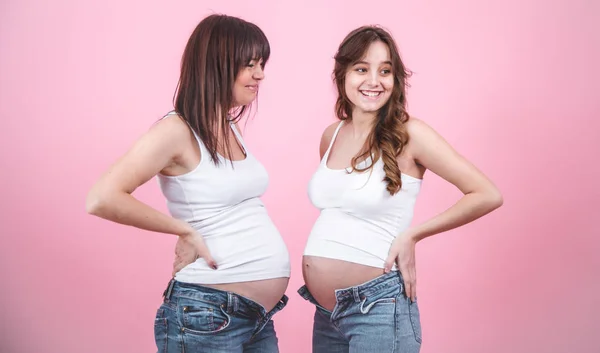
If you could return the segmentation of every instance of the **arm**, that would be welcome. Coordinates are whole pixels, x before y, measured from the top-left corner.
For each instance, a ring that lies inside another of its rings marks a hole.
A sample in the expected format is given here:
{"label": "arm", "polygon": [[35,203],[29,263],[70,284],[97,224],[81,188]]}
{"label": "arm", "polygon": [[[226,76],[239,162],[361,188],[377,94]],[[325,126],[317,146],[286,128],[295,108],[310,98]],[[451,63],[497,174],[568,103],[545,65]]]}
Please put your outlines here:
{"label": "arm", "polygon": [[217,266],[202,238],[188,223],[164,214],[134,198],[131,194],[140,186],[156,175],[162,170],[175,164],[181,157],[181,153],[185,148],[185,142],[189,141],[190,131],[186,123],[178,117],[174,116],[163,119],[157,123],[133,145],[131,149],[105,172],[90,190],[86,200],[86,209],[88,213],[114,222],[156,232],[172,234],[179,236],[175,249],[176,257],[173,274],[199,257],[203,258],[215,270]]}
{"label": "arm", "polygon": [[414,119],[408,125],[408,131],[411,138],[409,150],[416,162],[456,186],[464,195],[458,202],[440,214],[417,226],[407,232],[416,242],[432,235],[453,229],[471,222],[489,213],[502,205],[503,199],[499,190],[487,177],[472,164],[458,153],[436,132],[424,122]]}
{"label": "arm", "polygon": [[429,236],[453,229],[473,221],[501,206],[503,202],[502,196],[494,184],[480,171],[451,147],[441,136],[425,123],[416,119],[412,119],[406,124],[410,138],[407,151],[417,163],[456,186],[464,195],[458,202],[443,212],[421,224],[410,228],[396,237],[392,244],[388,257],[385,262],[384,269],[386,273],[391,270],[395,261],[404,279],[406,297],[413,301],[416,299],[416,281],[415,246],[417,242]]}
{"label": "arm", "polygon": [[86,204],[86,209],[88,213],[114,222],[135,227],[146,230],[177,235],[189,233],[191,228],[187,223],[170,217],[139,201],[131,195],[135,190],[177,159],[189,132],[187,126],[177,117],[168,117],[158,122],[146,133],[135,142],[131,149],[108,169],[93,186],[87,195]]}

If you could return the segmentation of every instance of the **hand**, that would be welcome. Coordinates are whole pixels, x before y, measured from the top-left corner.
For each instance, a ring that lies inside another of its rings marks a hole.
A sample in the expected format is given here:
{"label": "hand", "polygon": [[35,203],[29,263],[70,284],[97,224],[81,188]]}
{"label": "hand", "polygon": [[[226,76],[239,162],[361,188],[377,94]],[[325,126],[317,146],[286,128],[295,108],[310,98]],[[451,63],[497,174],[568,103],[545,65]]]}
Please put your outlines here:
{"label": "hand", "polygon": [[173,265],[173,276],[186,266],[194,262],[199,258],[203,258],[211,268],[217,270],[217,265],[205,243],[203,237],[195,231],[190,231],[192,232],[179,236],[175,249],[175,254],[176,256]]}
{"label": "hand", "polygon": [[388,257],[385,262],[384,271],[387,274],[392,268],[395,262],[404,280],[405,294],[409,300],[413,301],[416,300],[416,277],[415,254],[415,248],[416,242],[413,237],[403,233],[394,240],[390,248]]}

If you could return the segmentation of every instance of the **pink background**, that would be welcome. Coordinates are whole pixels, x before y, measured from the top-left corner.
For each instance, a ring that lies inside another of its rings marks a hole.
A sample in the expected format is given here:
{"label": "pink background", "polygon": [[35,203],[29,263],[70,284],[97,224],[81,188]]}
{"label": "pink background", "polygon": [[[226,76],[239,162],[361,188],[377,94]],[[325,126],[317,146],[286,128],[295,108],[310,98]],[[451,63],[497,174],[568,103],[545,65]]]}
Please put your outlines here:
{"label": "pink background", "polygon": [[[332,56],[345,34],[359,25],[377,23],[388,27],[397,39],[406,63],[415,73],[409,93],[409,112],[427,121],[496,182],[505,195],[504,207],[478,222],[423,241],[417,249],[418,287],[424,335],[423,353],[569,352],[588,353],[600,351],[600,247],[598,219],[599,142],[600,40],[600,4],[592,1],[441,1],[175,1],[66,1],[14,0],[0,3],[0,115],[0,154],[4,171],[1,178],[0,270],[2,275],[0,351],[14,353],[153,352],[153,317],[170,274],[174,237],[116,225],[87,215],[84,210],[85,194],[100,173],[163,113],[169,110],[178,74],[179,61],[185,42],[199,20],[213,11],[241,16],[259,25],[271,40],[272,54],[261,91],[258,115],[246,125],[246,140],[268,169],[272,180],[265,201],[290,250],[293,262],[289,306],[275,319],[282,353],[309,352],[313,308],[294,292],[302,283],[300,264],[304,244],[317,213],[306,197],[306,183],[318,163],[318,144],[322,129],[333,120]],[[419,222],[450,206],[461,194],[434,175],[427,174],[414,221]],[[165,205],[154,180],[137,191],[136,196],[165,212]]]}

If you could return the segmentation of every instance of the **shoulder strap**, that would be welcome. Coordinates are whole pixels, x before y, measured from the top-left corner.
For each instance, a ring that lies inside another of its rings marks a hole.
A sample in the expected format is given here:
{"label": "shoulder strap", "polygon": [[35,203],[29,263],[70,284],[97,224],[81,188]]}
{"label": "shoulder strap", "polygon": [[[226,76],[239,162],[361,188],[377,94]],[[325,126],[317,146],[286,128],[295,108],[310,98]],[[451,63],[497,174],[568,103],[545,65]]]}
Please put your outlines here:
{"label": "shoulder strap", "polygon": [[[182,118],[183,121],[185,121],[189,128],[192,132],[197,141],[202,149],[205,147],[202,141],[198,135],[185,119]],[[169,112],[160,119],[161,120],[167,117],[175,115],[178,116],[180,115],[174,110],[173,110]]]}
{"label": "shoulder strap", "polygon": [[338,125],[331,139],[330,143],[326,152],[324,155],[323,160],[326,161],[327,161],[331,149],[342,125],[343,125],[344,121],[342,119]]}
{"label": "shoulder strap", "polygon": [[237,128],[235,123],[231,122],[230,125],[237,139],[240,143],[245,151],[243,151],[247,156],[248,152],[245,142]]}

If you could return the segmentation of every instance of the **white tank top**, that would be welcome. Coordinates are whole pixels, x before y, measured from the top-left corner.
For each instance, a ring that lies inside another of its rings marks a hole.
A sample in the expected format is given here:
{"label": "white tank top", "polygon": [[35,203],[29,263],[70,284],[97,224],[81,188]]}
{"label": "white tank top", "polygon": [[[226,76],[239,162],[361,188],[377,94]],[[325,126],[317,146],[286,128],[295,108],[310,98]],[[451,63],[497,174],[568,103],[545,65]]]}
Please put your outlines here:
{"label": "white tank top", "polygon": [[[177,176],[168,176],[161,174],[157,176],[161,190],[167,201],[167,206],[172,216],[187,222],[203,236],[205,242],[218,266],[217,270],[211,269],[203,259],[199,259],[177,273],[175,279],[182,282],[202,284],[216,284],[260,280],[290,276],[290,264],[288,250],[283,240],[268,214],[260,198],[268,187],[268,175],[264,167],[248,150],[235,125],[231,122],[231,127],[246,153],[246,159],[233,162],[233,169],[230,161],[219,155],[220,162],[219,166],[215,166],[206,147],[194,131],[195,136],[200,148],[201,158],[195,169],[185,174]],[[164,117],[177,114],[171,111]]]}
{"label": "white tank top", "polygon": [[[304,255],[337,259],[383,269],[392,242],[396,237],[409,227],[412,221],[415,202],[421,188],[421,180],[401,173],[402,186],[400,191],[392,196],[386,189],[385,174],[381,157],[371,169],[364,172],[350,172],[352,168],[342,169],[331,169],[327,167],[327,161],[332,147],[343,122],[342,120],[338,126],[316,172],[312,177],[308,186],[308,196],[313,205],[322,211],[313,227],[305,248]],[[372,158],[360,163],[359,168],[372,163]]]}

